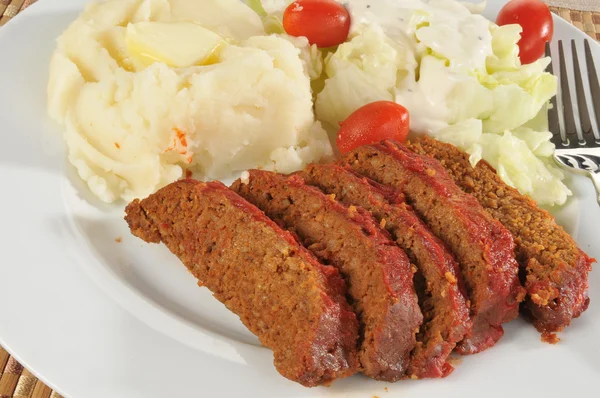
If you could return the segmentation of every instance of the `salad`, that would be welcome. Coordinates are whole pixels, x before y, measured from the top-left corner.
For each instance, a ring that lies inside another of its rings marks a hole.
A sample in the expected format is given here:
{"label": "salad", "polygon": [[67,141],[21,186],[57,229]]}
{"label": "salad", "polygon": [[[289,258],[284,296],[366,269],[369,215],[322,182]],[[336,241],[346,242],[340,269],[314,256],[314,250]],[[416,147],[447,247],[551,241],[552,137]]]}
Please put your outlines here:
{"label": "salad", "polygon": [[312,45],[311,49],[303,48],[301,55],[311,80],[316,116],[332,133],[352,129],[347,120],[356,111],[373,102],[385,103],[388,110],[390,102],[401,105],[408,115],[404,119],[412,135],[427,134],[439,140],[453,144],[468,152],[473,165],[483,159],[493,166],[504,181],[543,205],[562,205],[571,193],[563,182],[565,176],[552,162],[554,147],[550,140],[545,114],[549,100],[557,93],[557,79],[544,71],[550,62],[550,58],[539,58],[540,47],[531,46],[528,35],[521,40],[522,26],[515,24],[508,12],[501,15],[507,24],[500,26],[476,13],[483,7],[451,0],[347,0],[342,3],[331,0],[248,0],[247,4],[261,17],[267,33],[284,36],[305,36]]}

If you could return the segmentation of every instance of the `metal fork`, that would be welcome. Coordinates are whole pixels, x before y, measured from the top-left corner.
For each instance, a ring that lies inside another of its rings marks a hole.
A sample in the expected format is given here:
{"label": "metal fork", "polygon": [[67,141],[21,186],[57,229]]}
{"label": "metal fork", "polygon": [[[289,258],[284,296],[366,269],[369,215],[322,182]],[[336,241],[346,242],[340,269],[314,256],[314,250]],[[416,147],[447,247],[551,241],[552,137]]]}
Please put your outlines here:
{"label": "metal fork", "polygon": [[[557,105],[557,100],[555,96],[551,101],[551,107],[548,112],[549,128],[553,135],[551,140],[556,146],[554,157],[558,164],[577,172],[587,174],[593,181],[596,189],[598,202],[600,205],[600,136],[595,136],[593,127],[600,135],[600,83],[588,40],[584,41],[585,53],[585,61],[588,73],[585,84],[588,85],[591,96],[590,101],[586,100],[587,96],[584,88],[584,77],[581,72],[576,44],[575,40],[571,40],[571,47],[573,66],[571,70],[567,70],[562,40],[558,40],[558,46],[559,70],[557,75],[560,81],[559,95],[562,105],[561,110]],[[573,77],[575,82],[575,92],[578,113],[575,111],[574,104],[571,98],[569,79],[570,73]],[[546,56],[551,56],[550,45],[546,44]],[[551,62],[547,70],[550,73],[554,74]],[[562,130],[560,120],[562,115],[563,124]],[[590,112],[589,105],[591,105],[593,113]],[[578,118],[580,123],[575,122]]]}

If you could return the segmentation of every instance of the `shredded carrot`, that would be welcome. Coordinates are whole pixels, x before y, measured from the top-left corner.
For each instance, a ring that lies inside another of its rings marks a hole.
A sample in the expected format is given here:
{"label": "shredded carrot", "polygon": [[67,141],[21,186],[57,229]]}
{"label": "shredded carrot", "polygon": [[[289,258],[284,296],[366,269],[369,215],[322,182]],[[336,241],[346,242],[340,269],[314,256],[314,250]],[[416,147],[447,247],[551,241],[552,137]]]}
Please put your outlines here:
{"label": "shredded carrot", "polygon": [[120,149],[120,147],[119,143],[115,142],[114,144],[117,149]]}
{"label": "shredded carrot", "polygon": [[174,130],[178,138],[182,145],[182,146],[187,147],[187,142],[186,133],[183,132],[177,128],[172,129]]}
{"label": "shredded carrot", "polygon": [[[179,142],[183,148],[178,150],[179,154],[184,155],[188,153],[187,146],[188,145],[187,138],[187,134],[179,129],[177,128],[173,128],[172,130],[175,134],[176,137],[173,138],[173,144],[166,149],[165,149],[164,153],[168,152],[177,148],[178,146],[177,140]],[[191,159],[190,161],[188,157],[188,163],[191,163]]]}
{"label": "shredded carrot", "polygon": [[170,146],[166,149],[165,149],[164,153],[168,152],[172,150],[176,147],[176,140],[174,137],[172,146]]}

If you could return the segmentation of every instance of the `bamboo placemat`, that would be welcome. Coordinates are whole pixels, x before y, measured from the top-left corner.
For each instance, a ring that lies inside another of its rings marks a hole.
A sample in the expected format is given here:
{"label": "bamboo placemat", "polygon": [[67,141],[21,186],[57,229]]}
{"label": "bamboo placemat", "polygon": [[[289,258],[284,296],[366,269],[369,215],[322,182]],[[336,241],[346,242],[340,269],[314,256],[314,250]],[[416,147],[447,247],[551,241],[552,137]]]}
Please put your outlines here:
{"label": "bamboo placemat", "polygon": [[[62,398],[59,394],[53,391],[25,369],[0,346],[0,398]],[[600,12],[586,12],[552,7],[552,11],[571,23],[578,28],[588,34],[593,38],[600,41]],[[38,0],[0,0],[0,27],[11,19],[24,9]]]}

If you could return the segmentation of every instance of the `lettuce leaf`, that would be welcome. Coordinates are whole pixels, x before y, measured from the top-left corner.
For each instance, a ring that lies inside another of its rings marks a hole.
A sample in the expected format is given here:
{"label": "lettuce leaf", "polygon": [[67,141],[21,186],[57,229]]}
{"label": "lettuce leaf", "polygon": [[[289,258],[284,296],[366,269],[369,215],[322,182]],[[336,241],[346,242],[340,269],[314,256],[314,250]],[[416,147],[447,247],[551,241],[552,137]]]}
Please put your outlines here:
{"label": "lettuce leaf", "polygon": [[498,26],[494,24],[490,29],[492,36],[492,48],[493,54],[486,59],[486,67],[489,74],[499,71],[512,71],[517,70],[521,65],[519,57],[519,48],[517,44],[521,37],[522,27],[517,24]]}
{"label": "lettuce leaf", "polygon": [[274,13],[268,13],[265,9],[261,0],[245,0],[246,4],[261,17],[264,27],[266,34],[281,34],[285,33],[283,26],[282,20],[282,16]]}
{"label": "lettuce leaf", "polygon": [[245,0],[245,3],[262,18],[264,18],[268,15],[265,9],[264,8],[261,0]]}
{"label": "lettuce leaf", "polygon": [[546,133],[522,132],[516,135],[506,130],[503,134],[483,134],[480,140],[480,144],[482,148],[482,157],[495,168],[503,181],[519,190],[523,194],[531,196],[539,205],[562,205],[572,193],[561,180],[565,177],[563,172],[554,165],[551,156],[540,156],[548,153],[547,149],[539,148],[544,138],[536,135]]}
{"label": "lettuce leaf", "polygon": [[368,28],[363,33],[340,45],[336,51],[325,59],[325,69],[326,79],[324,89],[318,94],[315,105],[318,118],[332,125],[336,125],[345,119],[358,108],[371,102],[381,100],[394,100],[393,92],[399,80],[411,73],[409,62],[416,66],[416,62],[409,50],[390,40],[381,30]]}
{"label": "lettuce leaf", "polygon": [[[335,75],[325,81],[325,86],[322,91],[318,94],[315,103],[315,110],[317,119],[327,123],[332,126],[336,126],[342,121],[346,119],[355,110],[369,103],[382,100],[393,101],[393,96],[391,92],[373,83],[372,78],[353,63],[345,64],[343,69],[337,69]],[[347,83],[352,80],[352,84]]]}
{"label": "lettuce leaf", "polygon": [[470,156],[470,163],[475,167],[479,161],[483,159],[496,169],[499,175],[505,183],[517,189],[522,193],[531,196],[539,205],[561,205],[565,203],[571,192],[562,181],[565,177],[562,171],[556,167],[552,159],[554,146],[549,140],[552,134],[548,132],[538,132],[523,127],[512,132],[507,130],[501,134],[482,133],[482,121],[477,119],[469,119],[438,131],[434,136],[438,140],[449,143],[464,149]]}

